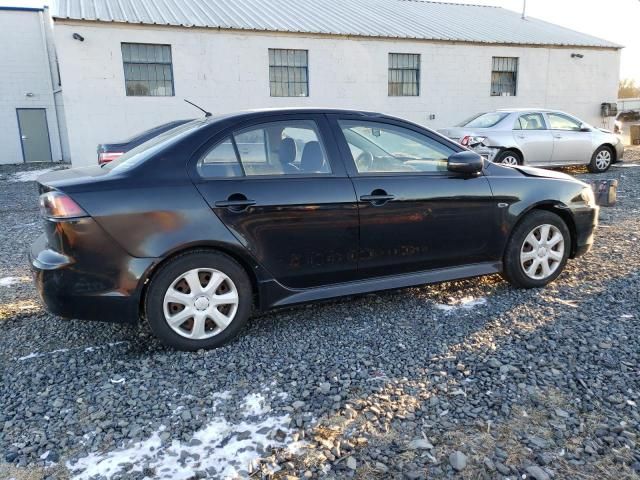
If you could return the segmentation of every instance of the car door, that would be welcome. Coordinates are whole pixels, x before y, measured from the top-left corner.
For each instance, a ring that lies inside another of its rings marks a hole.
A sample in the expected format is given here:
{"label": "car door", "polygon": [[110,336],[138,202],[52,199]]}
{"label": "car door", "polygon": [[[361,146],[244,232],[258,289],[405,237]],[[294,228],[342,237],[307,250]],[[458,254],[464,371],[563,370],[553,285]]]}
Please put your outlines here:
{"label": "car door", "polygon": [[217,215],[276,280],[289,288],[304,288],[350,280],[356,276],[359,227],[355,193],[342,163],[323,115],[280,115],[244,124],[218,135],[198,152],[194,174],[196,186]]}
{"label": "car door", "polygon": [[590,130],[582,129],[582,122],[568,115],[557,112],[550,112],[546,114],[546,118],[553,136],[553,150],[551,162],[553,165],[588,163],[590,160],[592,152],[592,134]]}
{"label": "car door", "polygon": [[526,164],[537,165],[542,165],[547,164],[551,161],[553,149],[553,135],[547,128],[544,117],[541,113],[533,112],[520,115],[516,120],[513,129],[513,134],[515,143],[522,152]]}
{"label": "car door", "polygon": [[345,164],[355,186],[360,217],[360,245],[358,257],[358,272],[362,278],[414,272],[499,259],[493,239],[497,231],[496,212],[488,180],[483,176],[454,175],[447,171],[447,157],[456,151],[451,145],[415,126],[394,120],[375,121],[365,120],[360,117],[335,115],[332,119]]}

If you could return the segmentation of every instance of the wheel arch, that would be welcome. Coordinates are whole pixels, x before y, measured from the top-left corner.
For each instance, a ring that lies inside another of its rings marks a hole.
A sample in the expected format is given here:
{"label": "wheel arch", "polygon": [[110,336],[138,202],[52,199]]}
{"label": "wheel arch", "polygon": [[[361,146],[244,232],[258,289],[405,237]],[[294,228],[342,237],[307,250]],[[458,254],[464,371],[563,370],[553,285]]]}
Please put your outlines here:
{"label": "wheel arch", "polygon": [[551,200],[544,200],[532,205],[521,212],[512,226],[510,232],[509,237],[510,239],[514,230],[530,212],[537,210],[550,212],[559,216],[567,226],[570,234],[571,248],[569,254],[569,258],[574,258],[577,248],[577,234],[576,225],[570,209],[560,202]]}
{"label": "wheel arch", "polygon": [[599,149],[603,147],[607,147],[610,151],[612,155],[612,161],[610,162],[614,163],[618,161],[616,148],[610,143],[606,142],[601,144],[594,150],[594,153]]}
{"label": "wheel arch", "polygon": [[518,155],[521,162],[521,166],[522,164],[523,166],[525,161],[523,152],[517,147],[513,146],[508,146],[510,147],[502,147],[500,148],[496,157],[503,154],[505,152],[509,151],[514,153]]}
{"label": "wheel arch", "polygon": [[240,253],[237,248],[234,248],[227,245],[216,243],[195,243],[178,248],[169,252],[158,261],[149,267],[141,279],[142,284],[139,301],[139,312],[144,312],[144,304],[148,290],[148,286],[151,279],[159,269],[161,267],[178,256],[194,252],[203,251],[216,252],[221,253],[229,257],[238,263],[246,273],[251,283],[253,298],[253,306],[254,308],[260,305],[259,300],[260,267],[250,256]]}

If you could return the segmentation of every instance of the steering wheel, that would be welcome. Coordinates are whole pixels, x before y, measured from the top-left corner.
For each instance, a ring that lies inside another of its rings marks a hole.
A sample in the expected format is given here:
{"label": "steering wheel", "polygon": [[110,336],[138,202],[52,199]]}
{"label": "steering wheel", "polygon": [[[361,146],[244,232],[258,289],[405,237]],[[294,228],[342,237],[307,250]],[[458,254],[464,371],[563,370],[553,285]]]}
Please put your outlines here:
{"label": "steering wheel", "polygon": [[355,161],[358,171],[362,172],[364,171],[368,171],[373,168],[374,158],[372,153],[368,151],[364,151],[359,154]]}

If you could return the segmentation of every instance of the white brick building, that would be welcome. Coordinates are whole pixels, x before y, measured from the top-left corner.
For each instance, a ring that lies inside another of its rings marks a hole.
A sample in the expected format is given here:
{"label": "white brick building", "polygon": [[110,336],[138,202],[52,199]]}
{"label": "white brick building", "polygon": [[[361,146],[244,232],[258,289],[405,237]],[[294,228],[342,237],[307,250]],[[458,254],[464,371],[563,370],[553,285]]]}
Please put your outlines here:
{"label": "white brick building", "polygon": [[51,35],[51,23],[46,9],[10,7],[0,7],[0,90],[0,144],[2,148],[0,163],[13,163],[45,161],[59,161],[63,159],[64,131],[62,105],[56,106],[56,95],[61,101]]}
{"label": "white brick building", "polygon": [[404,0],[163,0],[61,0],[53,14],[55,42],[59,61],[71,157],[74,165],[96,164],[96,144],[120,140],[142,130],[170,120],[199,116],[199,112],[182,101],[185,97],[216,113],[259,107],[311,106],[365,109],[393,114],[433,128],[453,125],[478,112],[494,108],[534,106],[563,109],[599,126],[601,102],[616,102],[620,45],[534,19],[521,19],[519,14],[500,8]]}

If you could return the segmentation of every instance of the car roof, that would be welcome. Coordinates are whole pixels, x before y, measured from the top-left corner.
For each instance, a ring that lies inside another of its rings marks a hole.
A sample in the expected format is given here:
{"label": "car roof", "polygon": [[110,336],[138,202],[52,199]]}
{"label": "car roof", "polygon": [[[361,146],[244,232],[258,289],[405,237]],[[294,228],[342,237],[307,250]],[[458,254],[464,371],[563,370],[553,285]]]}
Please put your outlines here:
{"label": "car roof", "polygon": [[394,117],[377,112],[359,110],[315,107],[289,107],[285,108],[269,108],[251,109],[234,112],[223,113],[218,115],[214,113],[211,117],[212,121],[234,119],[239,119],[243,117],[251,118],[252,117],[258,118],[262,116],[269,116],[281,114],[292,114],[296,113],[309,114],[344,114],[376,118],[392,118]]}

